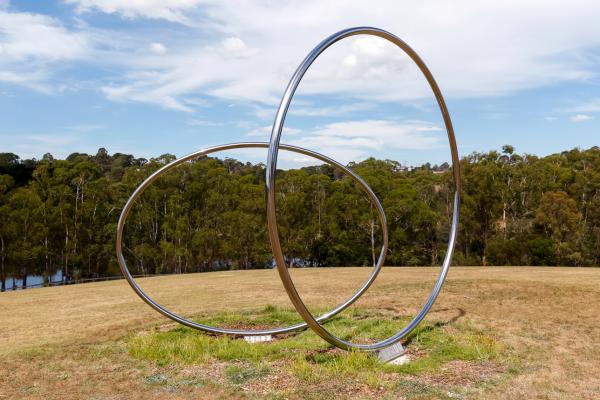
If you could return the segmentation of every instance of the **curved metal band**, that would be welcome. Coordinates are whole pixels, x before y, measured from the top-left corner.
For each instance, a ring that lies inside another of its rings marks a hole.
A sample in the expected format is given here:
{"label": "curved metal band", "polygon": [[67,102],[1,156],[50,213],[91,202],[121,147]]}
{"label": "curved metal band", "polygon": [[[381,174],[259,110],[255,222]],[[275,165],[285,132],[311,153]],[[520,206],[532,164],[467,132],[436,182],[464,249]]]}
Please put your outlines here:
{"label": "curved metal band", "polygon": [[[158,304],[143,291],[134,280],[128,268],[122,252],[123,234],[125,224],[128,216],[137,198],[142,195],[146,188],[163,174],[181,164],[204,155],[221,151],[243,148],[268,148],[268,142],[242,142],[221,145],[197,151],[174,161],[160,168],[143,181],[133,193],[125,205],[120,216],[117,227],[116,244],[116,255],[122,272],[129,284],[139,297],[155,310],[169,318],[188,327],[211,333],[249,336],[282,334],[306,328],[307,323],[301,323],[281,328],[262,330],[237,330],[214,327],[198,323],[181,317]],[[295,146],[281,144],[282,149],[302,154],[322,161],[342,170],[361,186],[377,209],[383,233],[383,244],[378,260],[366,282],[352,297],[332,310],[320,316],[317,321],[326,321],[351,305],[368,289],[378,274],[384,262],[387,251],[388,235],[386,218],[381,203],[369,186],[356,174],[345,166],[330,158],[315,152]]]}
{"label": "curved metal band", "polygon": [[[344,30],[334,34],[324,40],[308,54],[293,75],[285,91],[276,115],[270,140],[266,171],[267,203],[267,218],[269,235],[279,274],[286,290],[296,309],[310,328],[321,337],[330,343],[343,349],[378,350],[389,346],[397,342],[413,330],[422,320],[429,311],[436,299],[440,291],[448,272],[456,240],[458,226],[460,181],[459,160],[451,119],[439,87],[425,64],[412,48],[399,38],[388,32],[377,28],[367,27],[357,27]],[[450,145],[455,189],[452,222],[448,247],[439,276],[429,297],[419,312],[409,324],[393,336],[378,342],[370,344],[355,344],[341,339],[333,335],[328,331],[314,318],[301,299],[297,291],[286,266],[281,247],[276,220],[275,179],[279,146],[286,115],[294,94],[305,73],[318,56],[335,43],[345,38],[356,35],[368,35],[377,36],[387,40],[399,47],[416,63],[428,82],[437,100],[446,128]]]}

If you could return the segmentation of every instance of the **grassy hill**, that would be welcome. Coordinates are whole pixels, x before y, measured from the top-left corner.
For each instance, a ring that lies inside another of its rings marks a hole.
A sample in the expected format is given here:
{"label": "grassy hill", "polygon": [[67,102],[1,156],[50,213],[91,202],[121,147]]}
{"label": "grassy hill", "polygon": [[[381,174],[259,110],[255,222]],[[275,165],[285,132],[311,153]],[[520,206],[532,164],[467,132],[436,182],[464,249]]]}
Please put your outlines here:
{"label": "grassy hill", "polygon": [[[286,336],[265,344],[248,344],[241,340],[208,336],[183,328],[158,315],[137,298],[124,281],[108,282],[0,293],[0,358],[0,398],[110,399],[199,398],[397,398],[417,399],[444,398],[497,398],[592,399],[600,397],[600,379],[596,370],[600,360],[600,269],[505,267],[501,268],[453,268],[439,300],[425,322],[407,340],[411,363],[401,366],[380,365],[374,357],[361,353],[349,353],[333,349],[310,331]],[[158,277],[141,280],[142,287],[164,305],[195,320],[230,326],[271,326],[298,321],[274,270],[254,270]],[[428,294],[438,270],[433,268],[386,268],[366,296],[328,325],[338,334],[361,341],[384,336],[401,327],[420,306]],[[366,268],[297,269],[292,272],[308,305],[315,311],[329,309],[349,296],[366,278],[370,270]]]}

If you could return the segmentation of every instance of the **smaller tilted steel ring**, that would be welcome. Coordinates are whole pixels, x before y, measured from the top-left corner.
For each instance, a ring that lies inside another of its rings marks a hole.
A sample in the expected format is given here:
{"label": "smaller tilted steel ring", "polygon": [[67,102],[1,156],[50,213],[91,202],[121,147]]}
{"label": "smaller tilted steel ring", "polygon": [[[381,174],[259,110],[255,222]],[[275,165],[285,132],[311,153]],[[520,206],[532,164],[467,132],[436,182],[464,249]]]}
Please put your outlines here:
{"label": "smaller tilted steel ring", "polygon": [[[211,333],[239,336],[251,336],[274,335],[286,333],[306,328],[307,324],[302,323],[280,328],[260,330],[239,330],[214,327],[186,319],[170,311],[157,303],[140,288],[128,269],[122,250],[123,236],[124,227],[128,216],[137,198],[141,196],[145,189],[163,174],[183,163],[209,154],[221,151],[244,148],[268,148],[268,142],[239,142],[211,147],[190,154],[174,161],[160,168],[143,181],[133,193],[125,205],[120,216],[117,227],[116,244],[116,254],[121,270],[129,284],[139,297],[155,310],[169,318],[188,327]],[[375,207],[377,211],[382,229],[383,237],[382,247],[377,262],[367,280],[351,298],[316,319],[320,322],[324,322],[344,310],[357,300],[370,286],[379,273],[381,268],[384,263],[388,245],[388,234],[386,218],[380,201],[368,185],[356,174],[347,167],[328,157],[306,149],[290,145],[280,144],[281,149],[302,154],[322,161],[340,169],[350,176],[364,190]]]}

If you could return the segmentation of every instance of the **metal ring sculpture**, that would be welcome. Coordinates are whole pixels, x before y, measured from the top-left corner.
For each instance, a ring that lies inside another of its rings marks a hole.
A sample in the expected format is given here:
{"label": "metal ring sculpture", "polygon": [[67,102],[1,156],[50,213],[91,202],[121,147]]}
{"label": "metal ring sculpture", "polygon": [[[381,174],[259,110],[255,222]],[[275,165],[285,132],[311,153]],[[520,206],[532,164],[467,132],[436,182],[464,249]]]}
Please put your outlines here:
{"label": "metal ring sculpture", "polygon": [[[459,160],[455,137],[449,113],[439,87],[425,64],[412,48],[399,38],[388,32],[377,28],[367,27],[358,27],[344,30],[328,37],[310,52],[295,72],[286,89],[276,115],[269,143],[234,143],[217,146],[195,152],[162,167],[147,178],[134,192],[127,202],[117,224],[116,249],[118,262],[125,277],[132,288],[147,304],[162,314],[186,326],[207,332],[222,334],[250,336],[281,334],[309,327],[322,338],[334,345],[346,350],[355,349],[371,351],[388,349],[414,330],[430,310],[438,296],[449,270],[458,230],[460,179]],[[331,158],[309,150],[280,143],[285,118],[293,96],[298,86],[311,64],[329,47],[342,39],[358,35],[368,35],[380,37],[394,44],[402,50],[414,61],[426,79],[435,96],[445,124],[451,151],[453,177],[455,188],[452,221],[447,251],[439,274],[431,293],[417,315],[400,331],[386,339],[370,344],[359,344],[348,342],[333,335],[320,324],[344,310],[357,300],[370,286],[380,271],[386,256],[388,241],[388,235],[386,219],[383,209],[378,199],[369,186],[357,175],[349,169]],[[259,148],[268,148],[266,175],[268,232],[278,272],[287,293],[294,306],[305,322],[286,327],[266,330],[236,330],[219,328],[197,323],[174,314],[151,299],[137,284],[128,269],[122,252],[123,232],[127,217],[136,200],[152,182],[172,168],[198,157],[219,151],[248,147]],[[383,232],[383,245],[377,262],[368,279],[352,297],[332,310],[316,318],[310,312],[297,292],[286,265],[278,234],[275,195],[275,179],[279,148],[310,156],[340,168],[360,185],[377,208]]]}
{"label": "metal ring sculpture", "polygon": [[[413,330],[422,320],[430,310],[440,291],[447,274],[453,254],[458,227],[460,179],[458,154],[451,119],[439,87],[425,64],[412,48],[399,38],[388,32],[377,28],[365,27],[358,27],[344,30],[330,36],[313,49],[303,61],[293,75],[285,91],[274,121],[270,142],[266,170],[267,200],[267,213],[268,231],[278,271],[286,291],[297,311],[312,330],[328,342],[343,349],[379,350],[395,344]],[[453,174],[455,186],[454,202],[452,223],[448,247],[440,274],[430,295],[420,311],[408,325],[393,336],[378,342],[370,344],[357,344],[346,341],[335,336],[328,331],[316,320],[303,302],[296,289],[285,262],[279,238],[276,216],[275,187],[275,179],[278,151],[285,118],[293,96],[300,82],[310,66],[328,47],[341,40],[356,35],[370,35],[380,37],[387,40],[400,48],[416,63],[428,82],[435,96],[445,123],[451,150]]]}
{"label": "metal ring sculpture", "polygon": [[[220,328],[202,324],[183,318],[167,309],[156,302],[141,289],[131,274],[129,270],[122,251],[123,233],[127,218],[136,201],[151,184],[163,174],[183,163],[209,154],[221,151],[244,148],[268,148],[268,142],[243,142],[221,145],[201,150],[190,154],[165,165],[152,174],[141,183],[128,200],[123,209],[117,225],[116,246],[117,259],[123,274],[130,285],[137,295],[155,310],[177,322],[189,327],[211,333],[241,336],[258,336],[282,334],[306,328],[307,323],[300,323],[286,327],[261,330],[237,330]],[[317,320],[326,321],[341,312],[352,304],[368,289],[379,273],[384,262],[388,243],[388,234],[386,218],[380,201],[367,184],[356,174],[347,167],[328,157],[306,149],[294,146],[281,144],[280,148],[315,158],[340,169],[351,177],[366,193],[370,200],[376,207],[383,233],[383,245],[378,259],[366,282],[360,287],[358,291],[347,300],[332,310],[320,316]]]}

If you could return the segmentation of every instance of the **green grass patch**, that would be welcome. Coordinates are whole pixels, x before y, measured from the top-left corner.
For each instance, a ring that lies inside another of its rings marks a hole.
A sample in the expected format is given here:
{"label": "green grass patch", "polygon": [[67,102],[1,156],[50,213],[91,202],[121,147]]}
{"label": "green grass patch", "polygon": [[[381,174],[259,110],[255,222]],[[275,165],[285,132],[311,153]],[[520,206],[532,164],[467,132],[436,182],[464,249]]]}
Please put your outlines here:
{"label": "green grass patch", "polygon": [[498,361],[501,356],[501,352],[505,347],[491,336],[474,328],[469,323],[458,323],[453,325],[441,326],[437,324],[424,324],[413,331],[407,339],[410,348],[419,351],[423,351],[424,355],[405,365],[391,367],[397,371],[412,374],[435,371],[446,362],[457,360],[464,361]]}
{"label": "green grass patch", "polygon": [[[330,382],[345,380],[400,392],[407,396],[418,398],[436,393],[436,389],[410,379],[404,380],[398,376],[417,377],[424,373],[433,373],[449,361],[504,363],[504,346],[488,333],[477,329],[467,322],[448,322],[440,321],[423,323],[405,339],[413,359],[410,363],[399,366],[380,363],[375,354],[358,351],[343,351],[334,348],[309,330],[289,335],[270,342],[250,344],[243,340],[222,336],[209,336],[185,327],[178,327],[168,331],[155,330],[142,332],[127,339],[127,347],[130,355],[137,359],[149,361],[160,367],[171,367],[214,363],[225,364],[224,379],[233,387],[270,374],[283,374],[308,386],[325,386]],[[325,325],[333,333],[347,340],[363,342],[385,338],[395,333],[407,323],[408,319],[358,309],[334,318]],[[204,323],[220,326],[226,325],[253,326],[280,326],[297,322],[297,312],[270,306],[254,312],[220,314],[201,318]]]}
{"label": "green grass patch", "polygon": [[287,309],[282,309],[272,305],[268,305],[260,310],[246,310],[235,312],[227,312],[216,314],[207,314],[198,317],[198,321],[212,325],[223,327],[235,327],[242,325],[251,327],[262,326],[271,326],[276,327],[296,324],[303,321],[296,311]]}

